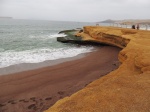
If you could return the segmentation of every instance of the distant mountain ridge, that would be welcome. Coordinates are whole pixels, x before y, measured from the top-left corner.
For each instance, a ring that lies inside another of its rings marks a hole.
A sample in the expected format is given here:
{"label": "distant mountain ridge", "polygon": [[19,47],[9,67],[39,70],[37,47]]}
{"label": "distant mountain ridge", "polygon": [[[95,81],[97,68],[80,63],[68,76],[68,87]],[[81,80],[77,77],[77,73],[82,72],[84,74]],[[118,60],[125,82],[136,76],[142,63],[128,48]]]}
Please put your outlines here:
{"label": "distant mountain ridge", "polygon": [[11,17],[4,17],[0,16],[0,19],[14,19]]}
{"label": "distant mountain ridge", "polygon": [[108,19],[103,21],[97,22],[100,23],[115,23],[117,21],[114,20]]}
{"label": "distant mountain ridge", "polygon": [[97,22],[98,23],[146,23],[150,24],[150,19],[131,19],[117,20],[108,19],[103,21]]}

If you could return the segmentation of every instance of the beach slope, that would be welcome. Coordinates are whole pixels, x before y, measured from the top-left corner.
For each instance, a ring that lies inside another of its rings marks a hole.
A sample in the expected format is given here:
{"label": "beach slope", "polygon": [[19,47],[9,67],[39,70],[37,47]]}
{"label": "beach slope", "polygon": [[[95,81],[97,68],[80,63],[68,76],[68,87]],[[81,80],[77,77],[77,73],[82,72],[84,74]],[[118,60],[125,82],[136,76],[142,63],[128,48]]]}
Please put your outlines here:
{"label": "beach slope", "polygon": [[[0,78],[0,112],[42,112],[47,109],[60,99],[71,95],[76,92],[80,90],[93,81],[101,77],[118,68],[118,57],[117,59],[118,54],[121,49],[120,49],[116,47],[106,46],[102,46],[100,47],[96,47],[94,51],[90,53],[80,55],[75,57],[63,59],[61,59],[53,61],[44,62],[44,63],[48,63],[61,62],[61,63],[55,65],[37,69],[35,70],[30,70],[17,73],[15,73],[7,75],[1,75]],[[18,66],[26,67],[26,65],[15,65]],[[34,64],[31,65],[34,66]]]}

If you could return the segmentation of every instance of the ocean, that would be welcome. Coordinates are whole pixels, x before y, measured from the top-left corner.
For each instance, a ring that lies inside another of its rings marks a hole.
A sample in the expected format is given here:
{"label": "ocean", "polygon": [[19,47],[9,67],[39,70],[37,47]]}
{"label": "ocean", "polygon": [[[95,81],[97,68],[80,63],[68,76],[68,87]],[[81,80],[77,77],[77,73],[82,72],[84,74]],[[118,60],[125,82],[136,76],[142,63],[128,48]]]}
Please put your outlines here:
{"label": "ocean", "polygon": [[23,20],[7,19],[5,20],[0,20],[0,68],[9,67],[7,66],[14,65],[24,63],[37,63],[49,60],[53,60],[77,56],[77,55],[83,53],[90,52],[94,49],[93,48],[92,46],[83,46],[77,47],[77,45],[73,44],[66,44],[58,42],[56,41],[57,37],[62,37],[66,35],[64,34],[58,34],[59,32],[63,30],[67,30],[79,28],[83,28],[83,26],[91,25],[95,25],[94,23],[80,22],[66,22],[56,21],[36,20]]}

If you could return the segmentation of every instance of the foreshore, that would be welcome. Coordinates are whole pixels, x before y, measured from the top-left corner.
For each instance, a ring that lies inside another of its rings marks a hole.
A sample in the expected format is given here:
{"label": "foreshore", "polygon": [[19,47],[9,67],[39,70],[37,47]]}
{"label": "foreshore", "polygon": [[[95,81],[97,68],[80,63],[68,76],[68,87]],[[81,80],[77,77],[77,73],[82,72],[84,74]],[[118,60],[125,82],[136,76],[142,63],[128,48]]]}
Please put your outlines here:
{"label": "foreshore", "polygon": [[69,57],[61,59],[52,60],[48,60],[43,62],[35,63],[23,63],[19,64],[11,65],[7,67],[0,68],[0,76],[3,75],[7,75],[20,72],[32,70],[42,68],[49,66],[52,66],[65,62],[78,59],[83,58],[86,54],[90,53],[89,52],[87,53],[83,53],[73,57]]}
{"label": "foreshore", "polygon": [[[15,71],[11,72],[14,74],[5,75],[1,75],[0,78],[0,112],[42,112],[50,107],[60,99],[69,96],[78,91],[82,89],[87,85],[97,79],[113,71],[119,67],[118,54],[119,53],[121,49],[116,47],[108,46],[103,46],[98,48],[96,48],[96,50],[90,53],[83,54],[73,58],[63,59],[55,61],[54,61],[52,65],[46,64],[48,65],[44,65],[45,67],[40,68],[33,70],[23,71],[18,73],[14,73]],[[49,62],[43,62],[42,65],[47,63]],[[26,68],[26,65],[21,66]],[[32,63],[30,66],[32,67]]]}

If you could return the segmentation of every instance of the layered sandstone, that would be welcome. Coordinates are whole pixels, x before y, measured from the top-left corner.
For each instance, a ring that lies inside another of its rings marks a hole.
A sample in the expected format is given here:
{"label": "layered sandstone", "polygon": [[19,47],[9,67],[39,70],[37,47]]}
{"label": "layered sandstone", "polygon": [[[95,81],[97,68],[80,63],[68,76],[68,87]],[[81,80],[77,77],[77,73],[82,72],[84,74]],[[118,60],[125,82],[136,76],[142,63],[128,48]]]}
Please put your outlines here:
{"label": "layered sandstone", "polygon": [[120,67],[116,70],[101,78],[89,84],[85,88],[70,96],[58,101],[55,105],[48,109],[46,112],[150,112],[150,31],[147,31],[128,29],[109,27],[96,27],[88,26],[84,28],[83,32],[76,34],[82,37],[83,40],[93,41],[101,43],[115,46],[123,48],[118,57],[121,63]]}

